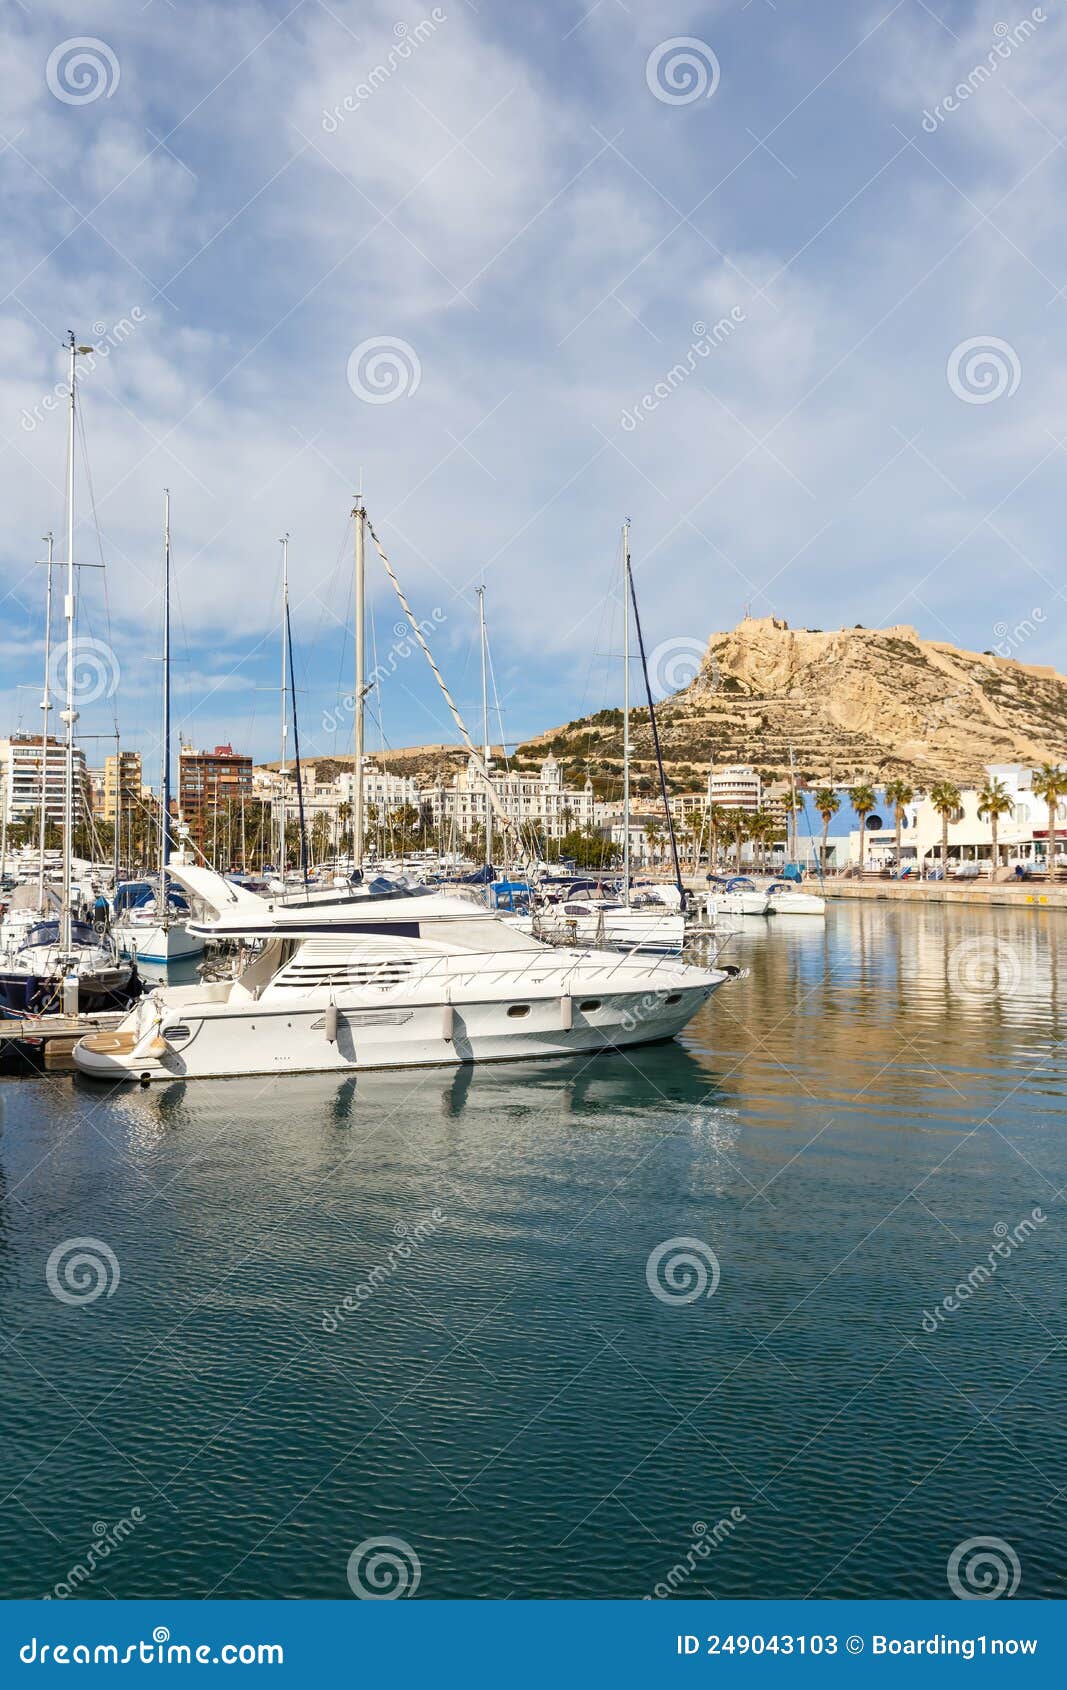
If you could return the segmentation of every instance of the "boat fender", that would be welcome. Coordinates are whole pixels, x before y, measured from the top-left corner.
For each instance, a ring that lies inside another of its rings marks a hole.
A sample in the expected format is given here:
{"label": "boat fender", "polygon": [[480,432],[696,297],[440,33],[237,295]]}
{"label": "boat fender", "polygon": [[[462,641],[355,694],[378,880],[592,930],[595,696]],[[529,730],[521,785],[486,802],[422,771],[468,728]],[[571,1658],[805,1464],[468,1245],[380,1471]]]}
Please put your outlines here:
{"label": "boat fender", "polygon": [[442,1006],[442,1037],[445,1042],[452,1042],[454,1035],[454,1007],[449,1001]]}
{"label": "boat fender", "polygon": [[331,1002],[327,1008],[325,1015],[325,1032],[327,1041],[334,1045],[337,1041],[338,1019],[337,1005]]}
{"label": "boat fender", "polygon": [[571,1031],[573,1023],[573,999],[568,993],[560,998],[560,1023],[562,1031]]}

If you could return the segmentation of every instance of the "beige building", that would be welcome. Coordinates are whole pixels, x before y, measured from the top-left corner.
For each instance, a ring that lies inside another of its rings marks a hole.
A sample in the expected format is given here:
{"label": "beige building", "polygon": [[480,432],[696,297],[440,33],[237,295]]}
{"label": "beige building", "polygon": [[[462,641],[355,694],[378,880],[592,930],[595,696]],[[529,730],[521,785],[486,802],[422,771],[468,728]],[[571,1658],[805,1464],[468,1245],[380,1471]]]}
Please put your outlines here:
{"label": "beige building", "polygon": [[124,814],[140,806],[143,787],[142,760],[140,752],[119,752],[105,757],[102,802],[103,820],[114,823],[120,802]]}

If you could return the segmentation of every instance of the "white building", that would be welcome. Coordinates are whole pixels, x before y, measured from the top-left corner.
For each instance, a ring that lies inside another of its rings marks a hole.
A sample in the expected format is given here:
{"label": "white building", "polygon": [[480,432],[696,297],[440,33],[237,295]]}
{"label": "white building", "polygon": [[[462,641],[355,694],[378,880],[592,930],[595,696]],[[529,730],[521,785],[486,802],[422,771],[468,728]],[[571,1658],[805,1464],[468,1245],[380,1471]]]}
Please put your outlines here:
{"label": "white building", "polygon": [[[46,753],[43,757],[41,734],[17,734],[0,741],[0,812],[8,827],[38,818],[42,799],[42,762],[45,766],[44,781],[47,820],[63,825],[65,798],[65,747],[51,735],[48,739]],[[75,822],[84,817],[88,781],[84,751],[74,747],[74,786]]]}
{"label": "white building", "polygon": [[[375,805],[380,816],[410,806],[419,809],[423,797],[414,778],[379,770],[371,764],[365,764],[363,774],[364,805]],[[336,783],[340,801],[352,805],[355,779],[354,772],[350,769],[339,774]]]}
{"label": "white building", "polygon": [[[1001,865],[1029,864],[1042,867],[1047,861],[1049,833],[1048,804],[1032,791],[1033,768],[1021,765],[987,765],[989,780],[999,780],[1011,802],[1012,809],[997,819],[998,849]],[[961,789],[961,806],[949,823],[949,873],[962,864],[977,864],[984,873],[992,866],[992,821],[979,813],[979,788]],[[943,821],[925,792],[905,807],[901,838],[901,864],[923,873],[940,866]],[[848,862],[868,868],[880,868],[895,862],[895,835],[892,808],[886,808],[867,820],[882,820],[883,827],[866,827],[862,843],[858,829],[849,835]],[[1058,803],[1056,822],[1056,857],[1061,864],[1067,861],[1067,793]]]}
{"label": "white building", "polygon": [[[593,826],[594,804],[591,783],[587,780],[582,790],[565,787],[561,765],[550,755],[537,776],[491,770],[490,777],[497,800],[513,822],[545,838],[558,839],[570,832]],[[486,825],[487,796],[484,782],[471,759],[466,769],[457,773],[450,783],[440,783],[421,792],[420,799],[432,826],[446,838],[454,830],[457,839],[469,838]],[[494,831],[500,826],[494,817]]]}
{"label": "white building", "polygon": [[759,774],[753,767],[742,765],[732,765],[717,770],[713,768],[709,774],[708,795],[711,803],[727,808],[740,808],[753,813],[760,809],[762,798],[762,782]]}

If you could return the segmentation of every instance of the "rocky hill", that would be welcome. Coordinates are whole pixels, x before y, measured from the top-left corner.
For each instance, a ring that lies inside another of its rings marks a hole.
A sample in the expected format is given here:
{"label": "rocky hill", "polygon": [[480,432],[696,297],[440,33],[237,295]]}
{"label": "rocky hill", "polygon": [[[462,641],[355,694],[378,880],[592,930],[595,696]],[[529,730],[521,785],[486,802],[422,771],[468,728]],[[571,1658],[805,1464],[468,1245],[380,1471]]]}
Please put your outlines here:
{"label": "rocky hill", "polygon": [[[769,779],[784,775],[792,746],[799,776],[842,783],[865,777],[881,781],[899,775],[922,787],[941,777],[973,785],[989,763],[1067,761],[1067,679],[1053,670],[989,652],[969,653],[946,643],[921,639],[912,627],[795,630],[777,618],[746,618],[732,631],[712,635],[695,679],[655,707],[665,761],[675,790],[704,785],[709,761],[752,764]],[[591,775],[599,791],[615,786],[622,752],[621,712],[610,709],[539,736],[519,748],[518,763],[534,765],[550,751],[564,763],[570,778]],[[644,785],[651,771],[652,745],[647,710],[632,714],[632,749]],[[1025,624],[1000,643],[1020,648],[1030,631]],[[670,652],[663,646],[664,667],[669,670]]]}

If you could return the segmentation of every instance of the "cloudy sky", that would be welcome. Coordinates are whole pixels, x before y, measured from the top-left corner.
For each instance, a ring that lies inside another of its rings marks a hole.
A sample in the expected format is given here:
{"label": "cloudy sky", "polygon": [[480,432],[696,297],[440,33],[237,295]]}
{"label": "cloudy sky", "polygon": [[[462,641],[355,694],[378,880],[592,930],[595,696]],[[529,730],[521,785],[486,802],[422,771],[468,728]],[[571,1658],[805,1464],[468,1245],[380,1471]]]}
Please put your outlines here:
{"label": "cloudy sky", "polygon": [[[451,0],[404,9],[394,0],[6,0],[0,83],[4,240],[0,255],[0,732],[36,726],[43,652],[43,538],[51,527],[65,559],[64,332],[100,349],[82,373],[84,452],[79,441],[76,557],[108,567],[81,573],[80,632],[91,647],[81,727],[152,750],[158,707],[161,489],[173,497],[176,721],[188,739],[275,753],[281,533],[289,532],[302,737],[309,751],[344,749],[351,667],[350,508],[360,476],[378,536],[394,561],[467,715],[478,714],[475,586],[485,581],[494,671],[509,740],[620,699],[616,570],[619,526],[628,516],[646,636],[663,684],[685,681],[691,652],[750,609],[808,626],[914,624],[922,634],[985,650],[1019,635],[1017,656],[1060,666],[1067,492],[1067,155],[1062,138],[1067,36],[1059,0],[1034,9],[983,0],[727,0],[695,9],[663,0]],[[380,570],[371,569],[381,725],[389,745],[452,737],[445,712],[420,659],[397,651],[398,608]]]}

